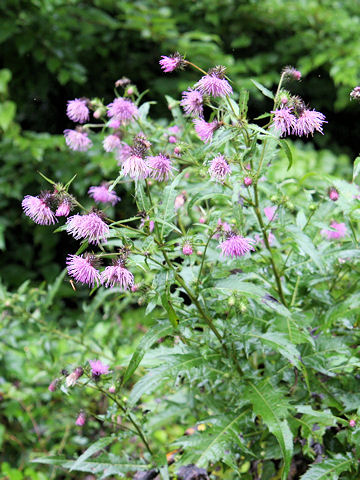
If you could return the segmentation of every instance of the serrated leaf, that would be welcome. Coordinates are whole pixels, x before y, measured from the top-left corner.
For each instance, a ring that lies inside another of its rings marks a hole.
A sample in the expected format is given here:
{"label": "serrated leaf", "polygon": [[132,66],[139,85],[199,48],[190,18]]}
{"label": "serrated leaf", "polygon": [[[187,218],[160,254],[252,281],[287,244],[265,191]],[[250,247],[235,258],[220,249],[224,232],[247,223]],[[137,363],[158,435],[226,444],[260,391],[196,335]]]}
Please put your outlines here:
{"label": "serrated leaf", "polygon": [[153,327],[143,336],[136,349],[132,356],[128,366],[125,372],[122,384],[124,385],[127,381],[133,374],[137,368],[140,363],[146,352],[159,338],[164,337],[172,333],[174,329],[172,325],[164,324],[158,324]]}
{"label": "serrated leaf", "polygon": [[337,480],[342,472],[347,471],[351,468],[353,461],[350,459],[342,455],[337,455],[333,458],[328,458],[321,463],[313,464],[300,478],[300,480]]}
{"label": "serrated leaf", "polygon": [[302,231],[298,227],[294,225],[290,225],[287,227],[287,231],[295,241],[298,249],[310,257],[318,268],[323,271],[324,265],[321,257],[317,249],[310,238]]}
{"label": "serrated leaf", "polygon": [[161,238],[164,238],[171,230],[167,225],[174,218],[175,214],[175,207],[174,205],[177,194],[176,188],[178,185],[182,177],[182,173],[181,173],[175,177],[171,184],[165,187],[163,197],[163,203],[160,205],[158,213],[159,217],[162,219],[162,223],[160,231]]}
{"label": "serrated leaf", "polygon": [[150,202],[147,196],[146,196],[142,182],[138,181],[136,182],[135,183],[135,195],[136,203],[138,207],[139,210],[142,211],[148,212],[150,209]]}
{"label": "serrated leaf", "polygon": [[265,381],[256,385],[252,382],[248,382],[248,387],[245,395],[252,404],[255,414],[260,416],[269,429],[276,437],[280,447],[284,461],[284,467],[281,475],[282,480],[286,480],[289,472],[293,451],[293,436],[285,419],[289,406],[287,401],[283,394],[277,391],[268,383]]}
{"label": "serrated leaf", "polygon": [[269,332],[262,334],[258,334],[252,333],[245,335],[250,337],[257,338],[261,341],[280,353],[283,356],[289,360],[292,364],[298,368],[301,368],[299,359],[300,355],[299,351],[296,348],[286,337],[284,334],[276,332]]}
{"label": "serrated leaf", "polygon": [[263,95],[269,98],[274,99],[274,96],[272,92],[260,83],[257,81],[253,79],[251,79],[252,83],[263,93]]}
{"label": "serrated leaf", "polygon": [[73,464],[70,470],[77,470],[82,463],[84,462],[94,454],[100,450],[106,447],[110,444],[116,440],[116,438],[114,437],[103,437],[90,446]]}

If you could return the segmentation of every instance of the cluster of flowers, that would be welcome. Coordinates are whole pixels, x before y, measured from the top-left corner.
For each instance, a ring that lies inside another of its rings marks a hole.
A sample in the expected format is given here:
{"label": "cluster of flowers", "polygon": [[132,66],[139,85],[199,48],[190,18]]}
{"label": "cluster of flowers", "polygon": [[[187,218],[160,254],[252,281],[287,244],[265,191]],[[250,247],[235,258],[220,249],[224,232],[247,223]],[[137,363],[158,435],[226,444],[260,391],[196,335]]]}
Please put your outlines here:
{"label": "cluster of flowers", "polygon": [[[55,392],[62,382],[64,378],[64,383],[67,388],[74,387],[78,381],[80,377],[84,375],[85,371],[83,367],[77,367],[69,374],[67,370],[62,370],[62,378],[56,378],[52,381],[48,387],[49,392]],[[109,366],[103,363],[99,360],[89,360],[90,370],[91,376],[94,381],[99,381],[101,375],[105,375],[109,373]],[[86,416],[85,412],[81,410],[77,416],[75,423],[78,426],[83,426],[86,421]],[[113,384],[108,388],[109,393],[113,394],[117,390]]]}

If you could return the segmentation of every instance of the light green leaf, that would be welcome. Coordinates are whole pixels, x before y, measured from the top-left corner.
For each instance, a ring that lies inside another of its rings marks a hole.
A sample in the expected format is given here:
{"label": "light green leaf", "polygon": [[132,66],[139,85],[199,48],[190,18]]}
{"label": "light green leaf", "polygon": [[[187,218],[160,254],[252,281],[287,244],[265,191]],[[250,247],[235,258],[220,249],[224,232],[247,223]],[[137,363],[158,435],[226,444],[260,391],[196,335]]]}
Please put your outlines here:
{"label": "light green leaf", "polygon": [[71,470],[77,470],[82,463],[84,462],[94,454],[106,447],[110,444],[116,440],[116,438],[114,437],[104,437],[102,438],[101,438],[89,447],[73,464],[70,469]]}
{"label": "light green leaf", "polygon": [[16,105],[14,102],[10,101],[6,101],[2,103],[0,103],[0,127],[5,131],[7,130],[10,124],[13,120],[15,116],[16,110]]}
{"label": "light green leaf", "polygon": [[347,471],[351,468],[353,462],[354,461],[340,454],[330,459],[328,458],[321,463],[314,464],[309,468],[305,474],[300,477],[300,480],[337,480],[342,472]]}
{"label": "light green leaf", "polygon": [[253,79],[251,79],[252,83],[263,93],[263,95],[269,98],[274,99],[274,96],[272,92],[260,83],[257,81]]}

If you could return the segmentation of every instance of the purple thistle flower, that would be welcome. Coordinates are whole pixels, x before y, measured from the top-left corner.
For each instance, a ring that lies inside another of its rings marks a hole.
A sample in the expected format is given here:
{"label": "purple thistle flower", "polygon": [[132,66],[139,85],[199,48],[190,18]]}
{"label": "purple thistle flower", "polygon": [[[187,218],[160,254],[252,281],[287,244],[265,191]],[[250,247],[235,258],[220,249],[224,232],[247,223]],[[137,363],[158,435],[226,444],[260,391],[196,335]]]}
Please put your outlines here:
{"label": "purple thistle flower", "polygon": [[306,135],[307,137],[310,133],[312,136],[314,132],[317,131],[323,135],[322,123],[327,123],[323,114],[314,110],[304,109],[303,111],[292,128],[292,133],[296,135],[301,136]]}
{"label": "purple thistle flower", "polygon": [[88,191],[89,196],[93,198],[96,203],[110,203],[114,206],[115,204],[121,200],[116,194],[114,190],[110,191],[108,186],[106,185],[101,185],[99,186],[91,186]]}
{"label": "purple thistle flower", "polygon": [[108,288],[112,288],[115,286],[120,286],[121,289],[126,290],[134,284],[134,277],[132,273],[126,268],[125,269],[124,261],[120,259],[115,262],[114,265],[106,267],[104,271],[101,274],[101,284]]}
{"label": "purple thistle flower", "polygon": [[64,198],[59,204],[55,213],[56,216],[59,217],[63,216],[66,217],[69,215],[72,208],[73,204],[70,198]]}
{"label": "purple thistle flower", "polygon": [[355,87],[351,92],[350,95],[351,100],[352,99],[359,100],[360,98],[360,86]]}
{"label": "purple thistle flower", "polygon": [[324,229],[320,231],[323,236],[327,236],[328,240],[335,239],[343,238],[346,234],[347,230],[345,223],[338,223],[334,221],[330,222],[330,227],[334,230],[330,230]]}
{"label": "purple thistle flower", "polygon": [[193,254],[193,250],[191,244],[187,242],[186,244],[185,242],[182,248],[182,251],[184,255],[189,256]]}
{"label": "purple thistle flower", "polygon": [[211,141],[214,132],[220,127],[220,123],[219,122],[215,120],[209,123],[208,123],[204,120],[200,118],[193,120],[194,125],[196,133],[197,133],[201,140],[205,143]]}
{"label": "purple thistle flower", "polygon": [[112,134],[107,136],[106,136],[103,142],[103,147],[106,152],[111,152],[117,149],[121,146],[121,141],[119,137],[116,135]]}
{"label": "purple thistle flower", "polygon": [[90,244],[95,244],[106,243],[106,239],[109,234],[109,227],[101,218],[97,213],[94,212],[86,215],[80,215],[78,214],[68,218],[67,223],[67,232],[73,236],[74,238],[78,240],[83,238],[87,239]]}
{"label": "purple thistle flower", "polygon": [[176,53],[170,56],[161,56],[161,61],[160,59],[159,63],[164,73],[168,73],[181,68],[184,66],[184,60],[182,56],[178,53],[176,51]]}
{"label": "purple thistle flower", "polygon": [[121,144],[117,150],[116,149],[115,155],[118,165],[121,166],[124,161],[128,159],[131,155],[132,153],[132,149],[129,145],[124,142],[121,142]]}
{"label": "purple thistle flower", "polygon": [[217,70],[204,76],[195,84],[195,88],[203,95],[210,95],[214,97],[220,97],[232,94],[233,92],[232,88],[226,79],[223,78],[224,72]]}
{"label": "purple thistle flower", "polygon": [[69,148],[75,151],[87,151],[92,145],[92,141],[88,138],[88,134],[85,132],[79,132],[81,131],[66,129],[68,130],[64,130],[65,141]]}
{"label": "purple thistle flower", "polygon": [[283,70],[284,77],[286,78],[293,79],[299,81],[300,81],[301,77],[301,72],[293,67],[289,66],[286,66]]}
{"label": "purple thistle flower", "polygon": [[280,133],[280,136],[284,136],[285,134],[290,135],[295,126],[297,120],[295,115],[292,112],[292,108],[281,108],[271,112],[274,116],[273,120],[275,129]]}
{"label": "purple thistle flower", "polygon": [[175,143],[177,142],[177,138],[173,135],[172,135],[168,137],[168,142],[171,143]]}
{"label": "purple thistle flower", "polygon": [[89,120],[89,109],[88,109],[86,100],[84,100],[76,98],[76,99],[69,101],[68,100],[67,109],[67,115],[70,120],[83,124]]}
{"label": "purple thistle flower", "polygon": [[72,277],[78,282],[84,284],[94,287],[95,285],[99,285],[100,278],[100,274],[94,265],[97,265],[97,260],[95,256],[87,253],[83,255],[68,255],[66,261],[68,274]]}
{"label": "purple thistle flower", "polygon": [[86,416],[84,412],[80,412],[76,420],[75,424],[78,426],[84,426],[84,425],[86,421]]}
{"label": "purple thistle flower", "polygon": [[140,156],[133,154],[124,161],[122,165],[122,173],[125,177],[127,175],[131,178],[136,180],[148,178],[150,172],[148,167],[144,159]]}
{"label": "purple thistle flower", "polygon": [[109,366],[105,364],[104,364],[99,360],[89,360],[89,363],[91,367],[92,375],[94,377],[99,377],[100,375],[107,374],[109,370]]}
{"label": "purple thistle flower", "polygon": [[51,198],[51,193],[46,192],[36,197],[28,195],[26,195],[22,201],[22,207],[25,214],[29,217],[36,223],[40,225],[49,225],[54,224],[58,221],[49,206]]}
{"label": "purple thistle flower", "polygon": [[109,122],[108,124],[109,128],[117,129],[120,128],[121,124],[120,120],[116,119],[117,118],[112,118]]}
{"label": "purple thistle flower", "polygon": [[147,163],[150,170],[150,177],[158,181],[167,181],[172,173],[173,167],[171,161],[166,155],[160,154],[156,156],[151,156],[147,157]]}
{"label": "purple thistle flower", "polygon": [[183,108],[186,115],[197,116],[202,116],[203,112],[203,97],[199,91],[188,88],[187,91],[182,92],[182,99],[180,103]]}
{"label": "purple thistle flower", "polygon": [[230,234],[230,236],[219,245],[218,248],[221,248],[223,257],[224,256],[239,257],[244,255],[252,250],[253,251],[255,250],[252,245],[255,241],[235,234]]}
{"label": "purple thistle flower", "polygon": [[213,159],[210,166],[209,170],[208,170],[212,178],[222,183],[223,183],[226,177],[231,171],[231,169],[229,165],[225,159],[223,155],[219,155]]}
{"label": "purple thistle flower", "polygon": [[113,120],[117,120],[124,124],[130,122],[134,117],[138,116],[138,108],[131,100],[120,97],[121,98],[115,98],[113,102],[107,105],[108,110],[107,115]]}
{"label": "purple thistle flower", "polygon": [[277,209],[277,207],[275,206],[268,206],[270,207],[265,207],[264,210],[265,215],[269,221],[270,222],[275,219],[276,219],[277,215],[275,213]]}
{"label": "purple thistle flower", "polygon": [[339,197],[339,193],[337,189],[334,187],[330,187],[328,191],[328,195],[330,200],[335,201],[337,201]]}

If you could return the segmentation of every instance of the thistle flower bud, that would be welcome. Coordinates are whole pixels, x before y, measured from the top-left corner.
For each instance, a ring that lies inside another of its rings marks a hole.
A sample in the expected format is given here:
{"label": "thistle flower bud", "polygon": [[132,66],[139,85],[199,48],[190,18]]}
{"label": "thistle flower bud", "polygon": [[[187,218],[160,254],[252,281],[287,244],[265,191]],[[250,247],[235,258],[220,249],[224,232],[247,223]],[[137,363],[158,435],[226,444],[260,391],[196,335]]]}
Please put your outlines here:
{"label": "thistle flower bud", "polygon": [[110,392],[108,393],[114,394],[116,391],[115,385],[111,385],[108,390]]}
{"label": "thistle flower bud", "polygon": [[334,187],[330,187],[328,191],[328,196],[330,200],[334,201],[334,202],[338,200],[339,196],[339,194],[338,190]]}
{"label": "thistle flower bud", "polygon": [[65,382],[67,387],[71,387],[75,385],[76,384],[78,379],[83,375],[84,371],[82,367],[76,367],[72,373],[66,377],[66,378]]}
{"label": "thistle flower bud", "polygon": [[352,418],[349,422],[349,426],[353,428],[354,427],[356,426],[356,421],[353,419]]}
{"label": "thistle flower bud", "polygon": [[350,99],[360,100],[360,86],[355,87],[351,92],[350,95]]}
{"label": "thistle flower bud", "polygon": [[78,426],[83,426],[85,424],[86,420],[86,416],[84,412],[80,412],[76,420],[75,424]]}
{"label": "thistle flower bud", "polygon": [[244,185],[247,187],[251,186],[251,185],[253,182],[251,178],[249,177],[245,177],[243,181]]}
{"label": "thistle flower bud", "polygon": [[301,72],[293,67],[291,66],[286,66],[283,70],[283,74],[285,78],[292,79],[299,81],[300,81],[301,77]]}
{"label": "thistle flower bud", "polygon": [[124,87],[123,88],[127,86],[131,83],[131,81],[130,79],[126,77],[121,77],[123,78],[119,79],[115,82],[115,86],[116,88],[120,87]]}
{"label": "thistle flower bud", "polygon": [[52,392],[54,392],[57,388],[58,384],[60,380],[57,378],[53,380],[48,387],[48,390]]}
{"label": "thistle flower bud", "polygon": [[188,242],[184,243],[184,244],[182,248],[182,251],[184,255],[188,256],[192,255],[193,251],[191,244]]}

